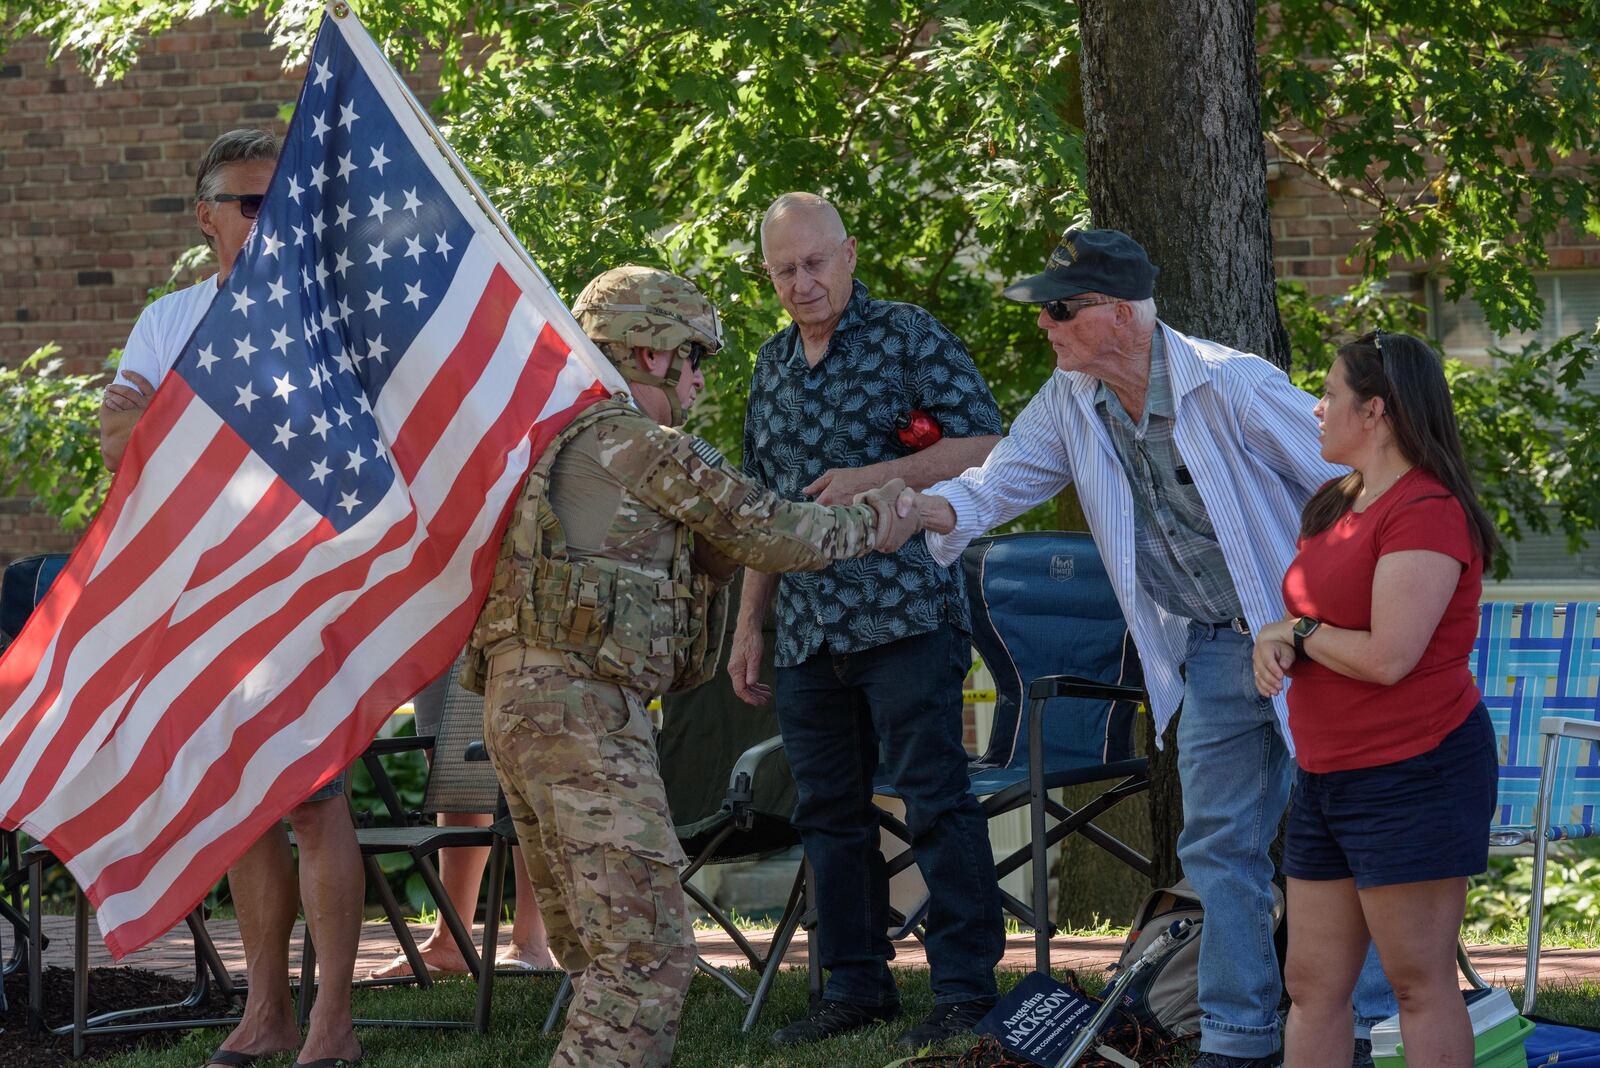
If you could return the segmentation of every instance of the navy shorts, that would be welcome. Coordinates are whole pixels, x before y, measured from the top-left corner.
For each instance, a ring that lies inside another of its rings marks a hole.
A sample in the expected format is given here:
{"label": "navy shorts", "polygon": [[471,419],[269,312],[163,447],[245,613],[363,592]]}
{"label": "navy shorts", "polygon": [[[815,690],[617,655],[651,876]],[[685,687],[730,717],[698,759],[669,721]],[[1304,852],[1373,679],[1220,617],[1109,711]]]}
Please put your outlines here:
{"label": "navy shorts", "polygon": [[301,802],[302,804],[317,801],[325,800],[341,796],[345,791],[345,785],[346,771],[341,773],[320,787]]}
{"label": "navy shorts", "polygon": [[1288,877],[1316,882],[1354,878],[1357,889],[1475,875],[1487,870],[1489,827],[1496,801],[1498,774],[1497,744],[1488,712],[1482,702],[1432,750],[1395,763],[1320,774],[1298,770],[1286,834],[1283,870]]}

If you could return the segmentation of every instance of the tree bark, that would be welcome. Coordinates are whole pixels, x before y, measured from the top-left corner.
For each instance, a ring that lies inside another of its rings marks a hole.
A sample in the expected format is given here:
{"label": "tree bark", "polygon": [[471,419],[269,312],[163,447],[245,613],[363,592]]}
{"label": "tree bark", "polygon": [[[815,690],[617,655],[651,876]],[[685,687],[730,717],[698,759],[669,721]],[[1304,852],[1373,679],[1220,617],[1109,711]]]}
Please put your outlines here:
{"label": "tree bark", "polygon": [[[1287,368],[1289,342],[1276,306],[1255,42],[1254,0],[1080,0],[1087,195],[1095,226],[1122,230],[1141,242],[1160,271],[1154,292],[1160,318],[1175,329],[1260,355]],[[1179,875],[1175,842],[1183,821],[1171,729],[1164,749],[1151,748],[1151,824],[1157,885],[1167,885]]]}

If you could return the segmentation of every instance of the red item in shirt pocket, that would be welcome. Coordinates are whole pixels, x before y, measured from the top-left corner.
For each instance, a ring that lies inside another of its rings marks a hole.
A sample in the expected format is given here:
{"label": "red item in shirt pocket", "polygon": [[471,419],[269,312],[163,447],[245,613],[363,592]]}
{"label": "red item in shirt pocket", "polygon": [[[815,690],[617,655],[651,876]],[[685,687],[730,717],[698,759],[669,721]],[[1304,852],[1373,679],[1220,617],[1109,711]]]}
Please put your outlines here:
{"label": "red item in shirt pocket", "polygon": [[942,437],[942,429],[937,421],[928,413],[919,409],[911,409],[897,418],[895,434],[900,443],[909,451],[919,451],[939,441]]}

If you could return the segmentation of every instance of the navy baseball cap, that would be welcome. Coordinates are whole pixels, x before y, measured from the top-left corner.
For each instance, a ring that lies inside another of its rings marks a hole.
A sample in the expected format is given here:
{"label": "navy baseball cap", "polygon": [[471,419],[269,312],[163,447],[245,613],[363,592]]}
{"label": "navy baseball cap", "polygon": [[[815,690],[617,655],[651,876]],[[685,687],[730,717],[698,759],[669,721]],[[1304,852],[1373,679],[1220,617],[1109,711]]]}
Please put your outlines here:
{"label": "navy baseball cap", "polygon": [[1139,243],[1120,231],[1105,229],[1084,230],[1074,229],[1066,232],[1050,257],[1044,272],[1019,280],[1004,290],[1004,295],[1014,301],[1035,304],[1091,293],[1097,293],[1126,300],[1143,300],[1153,296],[1153,285],[1158,272]]}

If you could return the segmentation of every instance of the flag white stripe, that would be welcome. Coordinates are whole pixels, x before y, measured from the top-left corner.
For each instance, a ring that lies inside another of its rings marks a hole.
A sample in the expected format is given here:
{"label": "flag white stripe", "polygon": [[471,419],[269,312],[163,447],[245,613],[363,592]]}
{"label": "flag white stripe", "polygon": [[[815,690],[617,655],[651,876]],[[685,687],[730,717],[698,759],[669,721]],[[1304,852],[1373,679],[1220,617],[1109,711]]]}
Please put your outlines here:
{"label": "flag white stripe", "polygon": [[[192,857],[253,812],[284,768],[314,749],[329,735],[325,725],[342,726],[355,701],[437,624],[437,604],[458,605],[472,594],[469,559],[495,532],[499,517],[491,502],[504,502],[521,479],[521,466],[506,467],[441,578],[422,587],[357,645],[335,676],[323,686],[303,715],[280,730],[252,756],[231,799],[171,847],[139,887],[104,898],[97,913],[101,929],[106,932],[152,909]],[[281,666],[285,658],[287,641],[272,653],[273,667]],[[320,646],[320,627],[298,628],[295,637],[305,630]]]}
{"label": "flag white stripe", "polygon": [[[157,456],[174,466],[170,471],[163,469],[147,472],[151,477],[140,481],[126,501],[117,525],[103,548],[91,576],[98,575],[127,543],[137,528],[141,528],[174,491],[188,465],[196,441],[209,442],[221,423],[204,405],[191,402],[176,422],[167,438],[157,450]],[[60,635],[59,630],[50,640],[33,675],[9,708],[0,713],[0,739],[8,736],[36,700],[48,680],[52,666],[59,655],[70,655],[72,651],[59,649]],[[187,436],[186,453],[183,463],[173,464],[174,457],[167,454],[166,444],[180,432]],[[6,798],[4,784],[0,784],[0,799]],[[153,619],[160,611],[150,610],[147,614]],[[114,648],[122,643],[118,641],[108,647]],[[0,800],[0,809],[6,802]],[[127,604],[118,607],[128,609]]]}
{"label": "flag white stripe", "polygon": [[[107,660],[106,649],[116,650],[158,620],[172,603],[170,590],[183,588],[196,560],[235,528],[248,506],[241,511],[239,497],[253,491],[258,500],[268,480],[240,475],[230,485],[231,492],[212,499],[202,517],[160,561],[141,584],[86,631],[72,648],[53,647],[49,659],[42,664],[11,712],[18,717],[38,697],[57,664],[63,668],[59,694],[77,695]],[[57,699],[18,754],[17,767],[31,767],[37,762],[67,715],[69,705]],[[100,743],[122,712],[122,701],[96,711],[96,726],[88,731],[76,751]],[[20,795],[24,777],[12,775],[0,784],[0,809],[12,806]],[[130,497],[130,503],[142,495],[142,484]],[[124,563],[142,568],[144,560],[131,560]],[[70,780],[58,778],[57,793]],[[69,764],[82,762],[76,753]]]}

